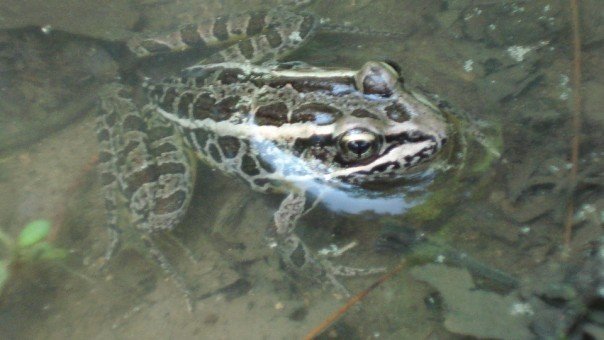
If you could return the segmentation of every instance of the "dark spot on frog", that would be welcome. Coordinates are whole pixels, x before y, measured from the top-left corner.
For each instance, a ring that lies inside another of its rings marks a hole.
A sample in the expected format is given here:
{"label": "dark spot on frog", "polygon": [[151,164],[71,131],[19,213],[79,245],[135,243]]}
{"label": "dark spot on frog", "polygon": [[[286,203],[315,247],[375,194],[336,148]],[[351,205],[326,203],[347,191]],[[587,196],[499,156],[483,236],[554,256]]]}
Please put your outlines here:
{"label": "dark spot on frog", "polygon": [[309,33],[311,33],[314,27],[316,22],[316,18],[313,16],[308,14],[304,14],[303,22],[301,23],[299,32],[302,39],[306,38]]}
{"label": "dark spot on frog", "polygon": [[208,147],[210,155],[215,162],[220,163],[222,162],[222,158],[221,157],[218,149],[215,144],[211,143]]}
{"label": "dark spot on frog", "polygon": [[269,181],[271,180],[264,178],[256,178],[258,179],[254,179],[253,183],[257,186],[259,187],[263,187],[271,182]]}
{"label": "dark spot on frog", "polygon": [[209,118],[211,110],[215,104],[215,99],[206,93],[202,93],[195,98],[194,103],[192,109],[192,114],[193,118],[201,120]]}
{"label": "dark spot on frog", "polygon": [[238,43],[237,47],[238,46],[239,50],[243,56],[247,59],[251,59],[254,55],[254,48],[251,39],[247,38],[249,39],[245,39]]}
{"label": "dark spot on frog", "polygon": [[124,131],[137,131],[146,132],[147,127],[145,123],[141,117],[133,115],[129,115],[124,119],[122,127]]}
{"label": "dark spot on frog", "polygon": [[356,109],[350,114],[353,116],[359,118],[367,118],[374,119],[378,120],[379,118],[374,114],[364,109]]}
{"label": "dark spot on frog", "polygon": [[216,103],[214,108],[211,109],[212,116],[210,117],[216,121],[221,121],[229,119],[233,113],[237,111],[237,107],[236,107],[240,100],[240,96],[229,96]]}
{"label": "dark spot on frog", "polygon": [[172,112],[172,110],[173,104],[176,99],[178,95],[177,90],[171,87],[167,89],[166,90],[162,99],[161,98],[160,106],[162,109],[168,112]]}
{"label": "dark spot on frog", "polygon": [[227,26],[228,16],[221,16],[223,17],[218,17],[215,21],[213,29],[213,34],[218,40],[223,41],[228,40],[229,36],[228,29],[227,31]]}
{"label": "dark spot on frog", "polygon": [[157,171],[161,174],[185,174],[186,172],[186,168],[182,165],[184,164],[173,162],[169,162],[167,163],[162,163],[157,165]]}
{"label": "dark spot on frog", "polygon": [[256,111],[255,116],[255,123],[262,126],[267,125],[276,126],[280,126],[287,122],[287,116],[288,108],[286,104],[282,102],[277,102],[258,107]]}
{"label": "dark spot on frog", "polygon": [[295,141],[293,148],[295,154],[299,155],[303,153],[304,151],[316,148],[320,149],[324,149],[330,146],[335,146],[335,140],[332,135],[315,135],[308,138],[300,138]]}
{"label": "dark spot on frog", "polygon": [[399,103],[395,103],[385,108],[388,117],[392,120],[396,122],[402,123],[407,121],[410,120],[410,117],[407,110],[404,105],[403,105]]}
{"label": "dark spot on frog", "polygon": [[178,103],[178,108],[177,115],[180,117],[188,117],[189,110],[190,106],[194,99],[194,94],[190,93],[185,93],[180,96]]}
{"label": "dark spot on frog", "polygon": [[187,139],[188,139],[190,144],[194,146],[197,150],[197,151],[203,153],[201,154],[205,154],[204,146],[205,146],[210,136],[209,135],[207,131],[203,130],[193,130],[193,132],[191,133],[186,135]]}
{"label": "dark spot on frog", "polygon": [[263,29],[265,25],[265,13],[263,12],[251,12],[250,17],[246,31],[246,35],[251,36],[255,35],[261,32]]}
{"label": "dark spot on frog", "polygon": [[240,147],[240,143],[238,139],[234,137],[230,136],[220,136],[217,141],[219,146],[222,151],[223,155],[227,158],[234,158],[238,154]]}
{"label": "dark spot on frog", "polygon": [[198,29],[197,25],[191,24],[183,26],[180,30],[180,34],[183,42],[187,45],[193,48],[197,48],[202,49],[207,46],[206,44],[198,33]]}
{"label": "dark spot on frog", "polygon": [[275,48],[279,46],[283,43],[283,41],[278,30],[276,29],[272,29],[274,30],[269,30],[266,34],[267,41],[269,42],[270,47]]}
{"label": "dark spot on frog", "polygon": [[153,149],[153,153],[156,155],[160,155],[171,152],[178,152],[178,150],[176,146],[172,143],[162,143],[157,147]]}
{"label": "dark spot on frog", "polygon": [[154,207],[153,212],[160,215],[173,212],[179,210],[183,205],[186,200],[187,194],[184,190],[179,190],[168,196],[156,197],[155,203]]}
{"label": "dark spot on frog", "polygon": [[252,157],[246,154],[242,157],[241,168],[241,169],[246,175],[251,176],[255,176],[261,173],[259,171],[256,163]]}
{"label": "dark spot on frog", "polygon": [[325,104],[319,103],[308,103],[310,104],[305,104],[296,109],[292,112],[291,123],[299,123],[312,122],[320,126],[325,125],[331,124],[341,117],[342,115],[341,111],[331,106]]}
{"label": "dark spot on frog", "polygon": [[144,184],[152,182],[157,179],[157,173],[155,168],[152,164],[144,167],[139,166],[136,171],[131,171],[124,179],[125,187],[124,194],[129,200],[133,194],[137,192]]}
{"label": "dark spot on frog", "polygon": [[223,84],[228,84],[237,83],[241,81],[242,76],[244,76],[244,73],[241,69],[237,68],[229,68],[221,71],[217,79]]}

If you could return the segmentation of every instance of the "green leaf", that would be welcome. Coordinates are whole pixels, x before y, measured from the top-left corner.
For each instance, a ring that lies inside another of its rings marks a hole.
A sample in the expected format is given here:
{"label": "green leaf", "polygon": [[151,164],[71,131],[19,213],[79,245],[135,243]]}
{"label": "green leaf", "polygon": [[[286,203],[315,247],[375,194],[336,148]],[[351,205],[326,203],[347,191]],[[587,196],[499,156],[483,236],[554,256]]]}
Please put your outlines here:
{"label": "green leaf", "polygon": [[24,248],[29,247],[43,240],[48,234],[50,230],[51,226],[50,222],[47,220],[35,220],[26,225],[19,235],[17,243],[19,248]]}

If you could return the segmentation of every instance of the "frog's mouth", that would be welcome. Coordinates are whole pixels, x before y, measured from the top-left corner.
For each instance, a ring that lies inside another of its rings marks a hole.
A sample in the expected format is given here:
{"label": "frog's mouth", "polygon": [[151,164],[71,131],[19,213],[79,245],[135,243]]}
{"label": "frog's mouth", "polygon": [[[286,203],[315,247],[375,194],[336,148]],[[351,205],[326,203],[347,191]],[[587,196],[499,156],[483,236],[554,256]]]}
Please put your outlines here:
{"label": "frog's mouth", "polygon": [[392,140],[382,153],[371,160],[366,160],[361,164],[350,164],[345,168],[335,171],[328,175],[328,179],[339,179],[348,182],[365,182],[377,179],[395,179],[401,175],[406,173],[412,168],[432,158],[437,153],[441,146],[436,140],[428,138],[419,141],[402,143],[398,141],[392,142]]}

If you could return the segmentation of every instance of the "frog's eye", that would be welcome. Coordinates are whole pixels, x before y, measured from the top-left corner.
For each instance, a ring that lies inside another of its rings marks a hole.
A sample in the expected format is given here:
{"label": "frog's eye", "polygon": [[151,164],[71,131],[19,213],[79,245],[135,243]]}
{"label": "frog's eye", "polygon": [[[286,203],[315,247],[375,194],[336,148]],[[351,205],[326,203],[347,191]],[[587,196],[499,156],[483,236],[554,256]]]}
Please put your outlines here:
{"label": "frog's eye", "polygon": [[370,158],[378,153],[381,145],[381,139],[373,132],[363,129],[352,129],[341,135],[338,140],[338,145],[341,157],[347,162],[360,161]]}
{"label": "frog's eye", "polygon": [[365,94],[372,94],[384,97],[390,97],[393,93],[399,81],[399,74],[393,66],[383,62],[367,62],[358,72],[355,77],[355,85],[358,90]]}

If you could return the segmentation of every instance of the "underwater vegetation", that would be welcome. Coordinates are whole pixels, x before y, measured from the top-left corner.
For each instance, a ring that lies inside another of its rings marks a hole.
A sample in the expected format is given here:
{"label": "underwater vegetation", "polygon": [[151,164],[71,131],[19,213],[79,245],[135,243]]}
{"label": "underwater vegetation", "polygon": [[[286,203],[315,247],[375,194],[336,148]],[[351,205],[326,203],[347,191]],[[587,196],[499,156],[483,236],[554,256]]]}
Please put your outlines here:
{"label": "underwater vegetation", "polygon": [[16,239],[10,237],[0,229],[0,250],[2,251],[0,257],[0,293],[2,293],[3,289],[8,281],[15,272],[22,268],[35,263],[50,262],[63,259],[67,256],[67,251],[52,245],[46,240],[51,229],[51,224],[49,220],[39,219],[31,222],[24,226]]}

